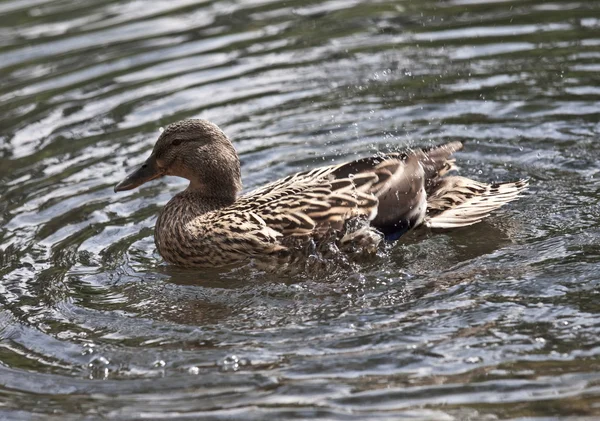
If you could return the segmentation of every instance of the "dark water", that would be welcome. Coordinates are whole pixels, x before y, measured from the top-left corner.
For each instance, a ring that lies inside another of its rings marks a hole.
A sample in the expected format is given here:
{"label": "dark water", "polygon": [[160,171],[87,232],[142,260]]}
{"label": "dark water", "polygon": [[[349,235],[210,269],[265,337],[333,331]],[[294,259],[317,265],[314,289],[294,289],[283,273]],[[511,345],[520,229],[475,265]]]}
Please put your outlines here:
{"label": "dark water", "polygon": [[[600,1],[376,1],[364,0],[76,1],[15,0],[0,2],[0,418],[57,420],[150,418],[227,419],[461,420],[598,418],[600,408]],[[165,266],[154,249],[152,231],[159,207],[186,184],[180,179],[165,179],[124,194],[113,194],[113,185],[146,157],[162,125],[187,117],[206,117],[222,126],[240,151],[246,188],[325,162],[352,158],[400,146],[461,139],[467,146],[458,156],[463,174],[482,180],[531,179],[530,194],[478,226],[446,233],[416,233],[397,244],[376,262],[351,273],[333,269],[330,276],[283,279],[239,272],[219,273],[182,271]]]}

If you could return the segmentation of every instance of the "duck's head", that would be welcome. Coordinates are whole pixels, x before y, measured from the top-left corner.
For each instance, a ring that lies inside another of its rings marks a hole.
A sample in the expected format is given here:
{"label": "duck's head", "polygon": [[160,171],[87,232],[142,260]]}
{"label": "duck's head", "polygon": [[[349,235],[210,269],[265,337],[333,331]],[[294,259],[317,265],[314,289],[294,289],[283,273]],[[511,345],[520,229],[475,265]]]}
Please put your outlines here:
{"label": "duck's head", "polygon": [[115,192],[133,189],[151,180],[167,175],[179,176],[188,179],[190,183],[188,190],[198,191],[207,196],[226,197],[234,198],[241,189],[240,163],[236,151],[228,138],[218,126],[205,120],[195,119],[187,119],[168,125],[160,135],[151,154],[142,166],[130,174],[114,188]]}

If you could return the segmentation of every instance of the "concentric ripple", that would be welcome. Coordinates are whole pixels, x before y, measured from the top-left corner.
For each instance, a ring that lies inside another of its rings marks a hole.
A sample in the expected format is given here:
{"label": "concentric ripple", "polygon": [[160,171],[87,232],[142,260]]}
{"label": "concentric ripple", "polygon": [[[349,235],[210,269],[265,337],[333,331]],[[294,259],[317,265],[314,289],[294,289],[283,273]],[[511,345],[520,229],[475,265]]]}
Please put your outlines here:
{"label": "concentric ripple", "polygon": [[[324,419],[545,419],[569,415],[592,418],[600,416],[600,205],[600,3],[592,1],[223,0],[125,1],[7,0],[0,7],[0,418],[13,419]],[[530,194],[480,225],[447,233],[416,232],[355,272],[335,270],[325,276],[276,277],[246,270],[222,272],[180,270],[163,264],[153,245],[153,228],[159,208],[186,185],[181,179],[161,179],[134,191],[114,195],[112,187],[147,156],[162,126],[189,116],[214,120],[230,135],[241,157],[245,189],[296,171],[405,146],[459,139],[467,146],[458,156],[462,174],[481,180],[531,179]]]}

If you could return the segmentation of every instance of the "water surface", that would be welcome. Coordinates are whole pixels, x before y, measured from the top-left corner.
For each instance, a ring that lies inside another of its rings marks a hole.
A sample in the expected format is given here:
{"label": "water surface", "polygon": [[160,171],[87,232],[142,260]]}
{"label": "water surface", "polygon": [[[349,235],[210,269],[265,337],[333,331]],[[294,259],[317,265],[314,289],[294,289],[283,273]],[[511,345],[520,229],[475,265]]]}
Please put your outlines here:
{"label": "water surface", "polygon": [[[600,3],[593,1],[467,1],[329,0],[110,1],[12,0],[0,4],[0,419],[128,419],[134,416],[183,419],[398,419],[431,420],[554,419],[567,415],[587,420],[600,416],[600,191]],[[249,189],[292,172],[405,146],[435,144],[458,138],[467,146],[458,156],[462,174],[484,181],[531,178],[530,193],[477,226],[444,233],[419,232],[401,240],[377,260],[350,272],[333,268],[327,276],[276,277],[244,272],[184,271],[165,266],[153,246],[153,228],[159,208],[186,185],[182,179],[161,179],[130,192],[114,195],[112,187],[147,156],[162,126],[189,116],[214,120],[229,134],[241,156],[245,188]]]}

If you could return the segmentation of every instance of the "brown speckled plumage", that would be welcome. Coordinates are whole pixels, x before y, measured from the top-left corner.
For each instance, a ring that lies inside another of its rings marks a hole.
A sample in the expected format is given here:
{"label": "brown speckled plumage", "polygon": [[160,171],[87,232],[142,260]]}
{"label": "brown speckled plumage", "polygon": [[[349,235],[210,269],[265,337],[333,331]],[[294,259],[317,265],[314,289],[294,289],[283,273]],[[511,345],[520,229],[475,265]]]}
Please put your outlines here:
{"label": "brown speckled plumage", "polygon": [[[185,120],[168,126],[159,138],[150,157],[142,167],[117,185],[116,191],[131,189],[145,182],[164,175],[175,175],[191,180],[188,188],[171,199],[160,214],[156,225],[155,240],[158,251],[167,262],[182,266],[215,267],[240,264],[252,260],[277,264],[293,260],[307,243],[333,241],[342,251],[353,245],[366,250],[374,250],[383,237],[395,238],[408,230],[423,224],[433,228],[448,228],[469,225],[479,221],[493,210],[516,198],[526,186],[526,181],[488,185],[457,176],[443,176],[454,167],[450,155],[462,147],[461,142],[452,142],[435,148],[388,154],[320,168],[292,175],[240,196],[241,184],[239,159],[230,141],[216,125],[203,120]],[[355,230],[349,228],[356,221],[362,221]]]}

